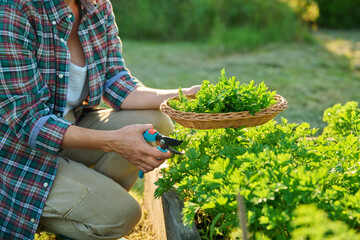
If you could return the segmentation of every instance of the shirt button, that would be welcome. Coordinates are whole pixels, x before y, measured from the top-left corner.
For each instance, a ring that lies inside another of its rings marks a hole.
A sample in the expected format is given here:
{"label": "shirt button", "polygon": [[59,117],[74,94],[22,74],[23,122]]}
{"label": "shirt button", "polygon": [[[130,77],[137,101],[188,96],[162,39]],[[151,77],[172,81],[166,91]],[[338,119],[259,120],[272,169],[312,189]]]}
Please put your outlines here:
{"label": "shirt button", "polygon": [[66,41],[62,38],[59,40],[63,43],[66,43]]}
{"label": "shirt button", "polygon": [[31,218],[30,221],[31,223],[35,223],[35,219],[33,218]]}
{"label": "shirt button", "polygon": [[52,21],[52,23],[51,21],[52,25],[56,25],[56,21]]}
{"label": "shirt button", "polygon": [[68,14],[67,16],[70,20],[72,18],[72,14]]}
{"label": "shirt button", "polygon": [[61,117],[63,115],[61,113],[57,113],[56,115],[57,117]]}
{"label": "shirt button", "polygon": [[47,188],[49,184],[46,182],[42,185],[46,188]]}
{"label": "shirt button", "polygon": [[64,76],[63,74],[59,74],[58,76],[61,80]]}

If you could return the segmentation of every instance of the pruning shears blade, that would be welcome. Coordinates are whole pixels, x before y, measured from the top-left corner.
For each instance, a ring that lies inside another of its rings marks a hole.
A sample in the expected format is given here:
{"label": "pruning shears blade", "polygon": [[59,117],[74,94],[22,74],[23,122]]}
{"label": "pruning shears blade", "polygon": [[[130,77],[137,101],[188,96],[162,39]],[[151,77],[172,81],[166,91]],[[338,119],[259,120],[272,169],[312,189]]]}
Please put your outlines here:
{"label": "pruning shears blade", "polygon": [[170,152],[174,154],[182,155],[185,153],[181,152],[180,152],[170,147],[172,146],[176,146],[180,145],[183,141],[184,140],[180,140],[164,136],[163,136],[159,134],[159,138],[157,139],[159,142],[160,147],[163,149],[169,150]]}
{"label": "pruning shears blade", "polygon": [[180,155],[186,154],[184,152],[180,152],[170,147],[173,146],[177,146],[184,142],[182,141],[184,140],[180,140],[166,136],[163,135],[158,132],[154,129],[147,129],[143,134],[144,137],[146,141],[154,142],[155,141],[159,143],[160,150],[164,151],[162,152],[166,152],[166,150],[168,150],[172,153]]}
{"label": "pruning shears blade", "polygon": [[172,138],[165,136],[163,136],[159,134],[158,137],[159,135],[159,140],[157,140],[161,143],[162,142],[166,144],[168,146],[176,146],[180,145],[183,141],[184,140],[180,140]]}
{"label": "pruning shears blade", "polygon": [[179,155],[184,155],[185,153],[186,152],[182,151],[181,152],[174,149],[170,147],[168,149],[171,153]]}

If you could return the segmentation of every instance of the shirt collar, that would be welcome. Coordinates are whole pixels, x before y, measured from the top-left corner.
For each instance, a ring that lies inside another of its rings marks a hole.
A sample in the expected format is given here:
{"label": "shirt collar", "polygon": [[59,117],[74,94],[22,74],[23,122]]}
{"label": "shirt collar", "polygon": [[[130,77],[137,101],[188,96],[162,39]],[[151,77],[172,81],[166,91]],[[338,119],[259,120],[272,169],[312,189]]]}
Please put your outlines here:
{"label": "shirt collar", "polygon": [[[61,21],[61,19],[71,13],[71,11],[67,6],[64,0],[44,0],[44,4],[48,14],[49,20],[57,24]],[[93,14],[96,8],[96,0],[80,0],[82,6],[86,13],[90,15]]]}
{"label": "shirt collar", "polygon": [[95,0],[80,0],[81,4],[84,8],[86,12],[90,15],[94,13],[96,6],[97,1]]}

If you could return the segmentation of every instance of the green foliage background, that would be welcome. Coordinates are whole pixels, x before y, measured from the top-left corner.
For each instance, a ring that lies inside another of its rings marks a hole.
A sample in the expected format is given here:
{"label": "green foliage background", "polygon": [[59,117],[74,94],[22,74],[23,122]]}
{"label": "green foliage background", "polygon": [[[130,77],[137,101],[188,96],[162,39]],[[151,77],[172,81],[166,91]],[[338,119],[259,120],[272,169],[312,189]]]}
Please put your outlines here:
{"label": "green foliage background", "polygon": [[155,2],[148,0],[112,0],[121,36],[131,39],[171,41],[205,41],[213,45],[233,49],[245,49],[250,48],[271,42],[301,40],[310,40],[306,26],[312,27],[316,26],[330,28],[344,29],[360,27],[360,0],[265,0],[184,0],[159,0]]}
{"label": "green foliage background", "polygon": [[320,13],[318,21],[319,26],[322,27],[338,28],[342,29],[349,28],[360,28],[360,0],[315,0],[319,7]]}
{"label": "green foliage background", "polygon": [[291,8],[284,2],[276,0],[254,0],[250,1],[244,0],[160,0],[155,3],[149,0],[134,0],[130,1],[122,0],[113,1],[114,9],[117,19],[120,35],[126,38],[168,41],[201,41],[206,42],[218,47],[223,47],[233,49],[245,49],[250,48],[271,42],[301,40],[306,40],[308,37],[305,25],[303,23]]}

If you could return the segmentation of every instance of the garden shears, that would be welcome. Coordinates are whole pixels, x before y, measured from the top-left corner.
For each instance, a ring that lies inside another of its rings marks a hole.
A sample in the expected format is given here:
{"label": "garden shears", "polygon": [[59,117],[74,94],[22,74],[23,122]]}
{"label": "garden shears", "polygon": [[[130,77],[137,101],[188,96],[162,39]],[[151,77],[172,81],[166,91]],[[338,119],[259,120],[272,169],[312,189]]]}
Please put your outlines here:
{"label": "garden shears", "polygon": [[[180,140],[161,135],[157,130],[153,129],[147,129],[143,134],[143,136],[146,141],[153,142],[158,142],[159,146],[158,145],[157,149],[163,152],[167,152],[168,151],[174,154],[181,155],[185,154],[184,152],[180,152],[172,148],[171,146],[176,146],[180,145],[183,141],[184,140]],[[139,178],[142,179],[145,173],[140,170],[139,173]]]}

